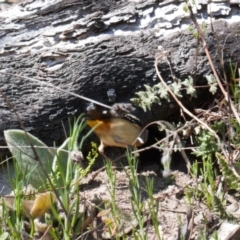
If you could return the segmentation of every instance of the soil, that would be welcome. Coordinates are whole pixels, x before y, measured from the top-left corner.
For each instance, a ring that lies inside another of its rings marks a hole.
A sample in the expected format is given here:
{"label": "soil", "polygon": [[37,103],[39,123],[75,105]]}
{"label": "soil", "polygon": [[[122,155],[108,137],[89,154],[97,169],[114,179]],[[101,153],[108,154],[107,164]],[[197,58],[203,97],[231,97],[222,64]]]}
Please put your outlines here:
{"label": "soil", "polygon": [[[146,178],[153,180],[153,200],[159,205],[154,210],[157,214],[157,226],[161,233],[161,240],[198,239],[198,236],[206,224],[202,224],[202,216],[203,210],[206,214],[207,209],[203,204],[199,204],[194,203],[194,214],[190,211],[186,200],[184,196],[184,191],[186,187],[196,184],[186,171],[186,165],[182,158],[177,155],[172,161],[171,167],[172,173],[167,177],[162,177],[162,168],[159,160],[155,161],[150,161],[154,159],[147,159],[143,162],[140,162],[137,173],[139,184],[140,199],[144,203],[145,207],[142,213],[142,218],[144,222],[144,231],[147,235],[146,239],[150,240],[159,239],[156,234],[152,220],[150,216],[148,207],[149,197],[146,191]],[[110,182],[106,170],[99,172],[93,180],[93,177],[104,164],[102,157],[99,157],[95,163],[91,172],[80,184],[80,189],[79,193],[84,204],[87,202],[92,206],[99,206],[101,202],[101,207],[94,210],[94,231],[91,230],[86,233],[82,239],[90,240],[95,239],[112,239],[109,229],[103,223],[104,219],[111,220],[112,226],[115,220],[110,210],[111,197],[110,194]],[[127,176],[130,170],[126,157],[114,163],[114,173],[116,176],[116,185],[115,198],[117,207],[120,213],[120,229],[118,229],[123,235],[123,231],[128,239],[141,239],[133,237],[133,231],[139,231],[139,227],[135,219],[131,203],[132,196],[130,191],[131,185]],[[9,187],[7,182],[8,176],[6,169],[0,172],[0,185],[5,187],[3,193],[7,193]],[[114,159],[124,153],[124,149],[113,148],[105,152],[110,159]],[[189,210],[192,223],[187,220],[187,216],[189,216]],[[114,237],[115,230],[113,226],[111,232]],[[179,231],[183,234],[185,238],[180,238]],[[211,223],[210,219],[207,223]],[[106,212],[103,214],[103,209]]]}
{"label": "soil", "polygon": [[[147,203],[149,199],[148,195],[146,192],[146,178],[152,179],[154,182],[153,197],[159,205],[157,215],[159,227],[162,235],[162,239],[166,239],[170,240],[173,239],[177,240],[179,236],[178,237],[179,226],[185,223],[187,218],[186,216],[187,206],[184,196],[184,188],[194,182],[186,172],[185,162],[179,158],[174,160],[171,168],[174,169],[169,177],[165,178],[161,176],[161,168],[159,167],[160,163],[158,161],[154,163],[150,162],[140,163],[141,167],[137,174],[140,188],[142,201]],[[103,165],[103,159],[98,159],[94,166],[95,170],[83,181],[80,187],[80,191],[82,198],[86,199],[91,202],[96,202],[96,198],[111,202],[110,190],[109,192],[110,185],[106,171],[104,170],[97,175],[93,181],[92,177],[99,168]],[[127,213],[131,219],[134,219],[131,203],[131,194],[129,188],[129,179],[125,173],[129,171],[129,167],[125,158],[117,162],[114,172],[116,175],[116,202],[120,212]],[[145,227],[145,231],[147,234],[148,239],[158,239],[155,232],[151,219],[146,218]],[[122,225],[126,228],[133,223],[131,220],[127,220],[130,222],[124,224]],[[87,239],[95,239],[90,233]],[[129,235],[129,239],[132,239],[130,227]],[[105,239],[104,234],[101,233],[101,237]],[[102,228],[101,231],[105,232]]]}

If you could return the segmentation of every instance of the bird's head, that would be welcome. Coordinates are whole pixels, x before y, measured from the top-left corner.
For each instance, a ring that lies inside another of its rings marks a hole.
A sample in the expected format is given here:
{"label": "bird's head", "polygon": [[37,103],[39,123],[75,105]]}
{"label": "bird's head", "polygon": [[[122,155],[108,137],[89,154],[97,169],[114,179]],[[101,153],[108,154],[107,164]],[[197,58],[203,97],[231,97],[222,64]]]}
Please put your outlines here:
{"label": "bird's head", "polygon": [[100,106],[93,103],[91,103],[87,106],[86,111],[86,119],[89,120],[93,120],[109,118],[111,117],[110,111],[109,110],[105,108]]}

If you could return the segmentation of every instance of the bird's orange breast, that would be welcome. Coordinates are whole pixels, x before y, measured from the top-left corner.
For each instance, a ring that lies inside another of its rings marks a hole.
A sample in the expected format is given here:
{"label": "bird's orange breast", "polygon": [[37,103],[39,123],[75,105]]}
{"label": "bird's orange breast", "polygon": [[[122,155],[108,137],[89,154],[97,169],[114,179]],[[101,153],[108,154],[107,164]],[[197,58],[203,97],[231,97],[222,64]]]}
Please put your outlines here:
{"label": "bird's orange breast", "polygon": [[86,121],[89,126],[89,127],[93,128],[93,130],[95,133],[105,131],[109,129],[110,127],[110,122],[107,120],[103,121],[99,120],[91,120],[89,119]]}

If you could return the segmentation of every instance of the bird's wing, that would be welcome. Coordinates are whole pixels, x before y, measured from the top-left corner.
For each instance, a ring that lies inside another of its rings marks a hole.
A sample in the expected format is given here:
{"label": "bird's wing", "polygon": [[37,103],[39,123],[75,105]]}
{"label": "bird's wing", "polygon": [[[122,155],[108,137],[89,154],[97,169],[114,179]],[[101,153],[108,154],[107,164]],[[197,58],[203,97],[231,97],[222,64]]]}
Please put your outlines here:
{"label": "bird's wing", "polygon": [[116,143],[120,143],[126,145],[132,145],[139,146],[146,142],[148,134],[148,132],[144,130],[142,134],[140,135],[141,131],[142,133],[142,128],[139,126],[124,119],[120,118],[114,118],[110,121],[112,122],[110,131],[114,140]]}

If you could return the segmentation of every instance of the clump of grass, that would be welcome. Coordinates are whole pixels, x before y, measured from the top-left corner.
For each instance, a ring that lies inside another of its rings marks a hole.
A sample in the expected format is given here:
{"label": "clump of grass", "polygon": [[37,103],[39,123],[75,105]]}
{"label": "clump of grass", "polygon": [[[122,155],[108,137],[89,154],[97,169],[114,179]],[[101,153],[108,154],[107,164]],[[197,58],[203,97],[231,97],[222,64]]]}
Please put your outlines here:
{"label": "clump of grass", "polygon": [[[20,154],[14,155],[14,161],[15,178],[10,177],[11,186],[14,192],[9,196],[4,196],[2,203],[2,215],[1,220],[2,226],[0,233],[5,235],[8,234],[9,239],[21,239],[23,234],[30,237],[35,237],[36,234],[47,236],[51,239],[75,239],[83,231],[82,227],[84,224],[86,211],[79,210],[83,204],[79,194],[79,182],[86,176],[98,155],[95,144],[87,157],[88,165],[86,168],[82,168],[81,161],[83,161],[81,151],[84,138],[79,137],[86,124],[81,115],[74,123],[72,129],[70,126],[70,135],[63,145],[58,148],[52,158],[52,165],[51,170],[45,178],[45,182],[43,182],[44,176],[40,176],[40,178],[32,177],[31,165],[24,167],[18,161],[25,161],[26,158],[22,158],[23,155],[28,155],[27,151],[32,151],[31,147],[23,149],[22,145],[16,146],[12,143],[11,149],[14,149],[13,154],[20,150]],[[32,179],[36,179],[35,184],[40,186],[39,189],[35,189],[30,192],[26,186],[26,178],[29,185]],[[73,161],[73,153],[75,158],[79,155],[80,159],[77,163]],[[50,196],[43,196],[44,192],[51,192]],[[36,159],[27,159],[29,164]],[[16,137],[22,137],[18,130]],[[48,149],[41,149],[41,152],[48,151]],[[34,146],[37,153],[38,146]],[[10,136],[15,136],[13,131]],[[41,201],[38,201],[39,196],[41,196]],[[44,161],[39,155],[40,161]],[[40,168],[44,165],[36,165]],[[80,144],[78,143],[78,139],[81,139]],[[27,228],[25,225],[27,217]],[[28,135],[30,140],[32,135]],[[35,170],[33,174],[38,174]],[[62,163],[64,163],[65,168],[64,169]]]}

